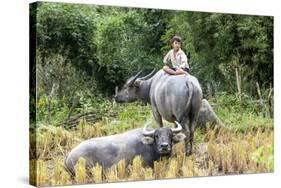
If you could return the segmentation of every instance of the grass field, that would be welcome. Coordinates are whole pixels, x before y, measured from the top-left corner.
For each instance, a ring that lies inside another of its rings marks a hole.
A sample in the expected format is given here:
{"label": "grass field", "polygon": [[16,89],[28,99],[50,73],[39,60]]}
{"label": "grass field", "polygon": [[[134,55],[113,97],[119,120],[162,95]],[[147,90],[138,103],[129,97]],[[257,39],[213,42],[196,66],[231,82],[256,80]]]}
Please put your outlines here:
{"label": "grass field", "polygon": [[[117,112],[116,117],[105,117],[100,121],[93,124],[88,123],[82,119],[75,129],[69,129],[41,124],[37,128],[31,129],[30,140],[30,183],[42,186],[47,185],[60,185],[111,182],[173,178],[235,174],[269,172],[273,172],[274,167],[273,146],[273,120],[267,116],[255,111],[257,107],[241,107],[238,105],[233,105],[233,99],[217,98],[210,100],[218,116],[226,124],[225,128],[216,127],[211,129],[208,125],[206,130],[202,129],[197,129],[195,133],[195,150],[192,156],[185,157],[184,153],[183,143],[174,145],[172,157],[168,159],[164,158],[154,163],[154,169],[141,167],[141,157],[136,157],[128,169],[125,169],[125,162],[121,161],[106,172],[98,165],[91,170],[91,174],[86,174],[85,164],[85,160],[81,158],[76,166],[76,177],[72,180],[63,167],[63,162],[65,157],[72,148],[82,141],[89,138],[121,133],[127,130],[142,127],[144,123],[148,118],[152,118],[150,107],[138,103],[119,105],[113,105],[112,109]],[[152,126],[156,127],[156,123]]]}

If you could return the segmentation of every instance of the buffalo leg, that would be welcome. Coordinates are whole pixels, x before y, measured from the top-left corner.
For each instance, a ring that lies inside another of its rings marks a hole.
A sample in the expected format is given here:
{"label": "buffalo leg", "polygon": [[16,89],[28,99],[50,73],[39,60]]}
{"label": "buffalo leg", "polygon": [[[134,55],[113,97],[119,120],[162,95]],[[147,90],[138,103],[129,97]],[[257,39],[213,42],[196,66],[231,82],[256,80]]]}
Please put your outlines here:
{"label": "buffalo leg", "polygon": [[184,124],[183,129],[183,133],[184,133],[186,137],[184,141],[185,141],[185,155],[188,156],[192,153],[192,147],[191,149],[192,145],[190,144],[190,140],[193,139],[193,135],[191,134],[190,125],[189,127],[190,121],[190,119],[188,118],[184,118],[183,122],[182,120],[181,123],[183,126]]}
{"label": "buffalo leg", "polygon": [[194,133],[196,126],[196,115],[195,115],[191,113],[189,125],[190,135],[189,143],[190,145],[190,149],[188,155],[191,155],[193,150],[194,141],[193,137],[194,139]]}
{"label": "buffalo leg", "polygon": [[192,154],[194,142],[194,132],[196,124],[195,117],[195,116],[191,114],[185,124],[184,134],[186,135],[185,142],[185,152],[186,156],[188,156]]}
{"label": "buffalo leg", "polygon": [[193,149],[193,145],[194,139],[193,141],[194,133],[192,130],[186,130],[185,133],[186,136],[185,141],[185,155],[188,156],[192,154]]}
{"label": "buffalo leg", "polygon": [[157,123],[159,127],[163,127],[163,124],[162,117],[157,110],[158,109],[152,108],[153,115],[155,120]]}
{"label": "buffalo leg", "polygon": [[186,136],[185,141],[185,155],[187,156],[191,155],[192,151],[192,146],[190,141],[191,139],[191,134],[190,130],[186,130],[185,133]]}
{"label": "buffalo leg", "polygon": [[191,130],[190,133],[189,145],[189,149],[186,153],[186,155],[191,155],[193,151],[193,147],[194,141],[193,136],[194,138],[194,131]]}

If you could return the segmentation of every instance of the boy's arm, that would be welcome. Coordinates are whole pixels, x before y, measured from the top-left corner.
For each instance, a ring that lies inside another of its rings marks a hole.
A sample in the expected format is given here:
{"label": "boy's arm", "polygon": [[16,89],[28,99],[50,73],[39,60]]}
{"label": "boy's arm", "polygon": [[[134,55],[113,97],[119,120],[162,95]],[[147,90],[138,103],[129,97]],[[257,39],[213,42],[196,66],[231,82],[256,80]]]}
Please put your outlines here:
{"label": "boy's arm", "polygon": [[169,74],[173,75],[177,74],[175,73],[177,72],[172,69],[171,68],[172,66],[170,60],[171,62],[171,55],[170,57],[171,51],[169,51],[166,55],[163,60],[164,65],[163,68],[164,71]]}
{"label": "boy's arm", "polygon": [[163,62],[166,66],[170,60],[170,50],[165,56],[163,60]]}
{"label": "boy's arm", "polygon": [[185,68],[189,69],[188,60],[186,55],[184,54],[186,53],[182,53],[181,56],[181,62],[182,62],[180,66],[180,68]]}
{"label": "boy's arm", "polygon": [[166,65],[164,65],[163,70],[167,73],[171,75],[176,75],[177,73],[177,71],[175,71],[168,66]]}

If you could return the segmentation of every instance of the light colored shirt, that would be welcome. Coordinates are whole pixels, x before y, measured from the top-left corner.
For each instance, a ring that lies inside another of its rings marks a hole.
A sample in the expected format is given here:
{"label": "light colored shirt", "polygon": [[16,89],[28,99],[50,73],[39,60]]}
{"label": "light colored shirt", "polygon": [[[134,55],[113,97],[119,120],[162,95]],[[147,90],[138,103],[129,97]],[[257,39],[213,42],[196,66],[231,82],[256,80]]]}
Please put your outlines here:
{"label": "light colored shirt", "polygon": [[171,61],[173,68],[189,68],[188,61],[186,54],[180,49],[176,53],[174,56],[174,51],[172,48],[166,55],[163,60],[164,64],[166,64],[166,65]]}

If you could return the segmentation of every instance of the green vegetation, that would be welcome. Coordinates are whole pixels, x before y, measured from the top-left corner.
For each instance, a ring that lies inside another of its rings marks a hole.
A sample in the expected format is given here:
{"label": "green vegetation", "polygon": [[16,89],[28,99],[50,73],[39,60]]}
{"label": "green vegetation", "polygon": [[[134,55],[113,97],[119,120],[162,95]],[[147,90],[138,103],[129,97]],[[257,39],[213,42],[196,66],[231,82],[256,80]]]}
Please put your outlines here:
{"label": "green vegetation", "polygon": [[[30,5],[31,40],[34,56],[31,60],[31,72],[37,78],[31,79],[30,100],[30,165],[31,183],[39,185],[62,185],[94,182],[94,183],[180,177],[203,176],[242,173],[272,172],[274,167],[273,124],[273,17],[209,13],[129,8],[74,4],[38,2]],[[190,54],[189,64],[191,68],[191,74],[196,76],[202,86],[204,96],[211,104],[219,118],[226,124],[226,128],[212,127],[208,125],[207,130],[199,129],[195,132],[196,148],[194,154],[187,158],[183,155],[183,144],[175,144],[172,159],[164,158],[154,164],[154,169],[141,167],[141,158],[137,157],[126,171],[123,160],[107,171],[97,164],[87,175],[85,168],[85,161],[80,159],[76,169],[78,176],[72,179],[63,167],[63,160],[73,147],[85,139],[119,133],[142,126],[149,118],[153,119],[150,106],[137,102],[130,104],[116,104],[113,99],[116,85],[121,87],[128,77],[142,69],[146,74],[154,68],[159,69],[163,66],[163,57],[170,48],[170,40],[173,35],[179,35],[183,38],[182,48],[186,54]]]}
{"label": "green vegetation", "polygon": [[[66,119],[73,115],[100,108],[99,104],[112,99],[115,86],[122,86],[126,79],[141,69],[145,74],[154,68],[159,69],[163,66],[162,59],[170,48],[170,40],[173,35],[180,35],[183,39],[182,47],[186,54],[190,53],[190,61],[191,73],[198,78],[204,90],[204,96],[213,96],[218,91],[224,91],[228,93],[233,93],[237,92],[236,69],[241,83],[241,94],[254,98],[258,98],[256,84],[258,82],[262,95],[266,95],[273,86],[273,17],[210,13],[128,8],[90,5],[40,2],[30,5],[31,27],[36,33],[31,32],[31,36],[36,42],[36,52],[34,61],[37,81],[36,94],[32,89],[31,114],[37,112],[36,121],[46,123],[55,124],[62,119]],[[267,100],[267,95],[262,97]]]}

